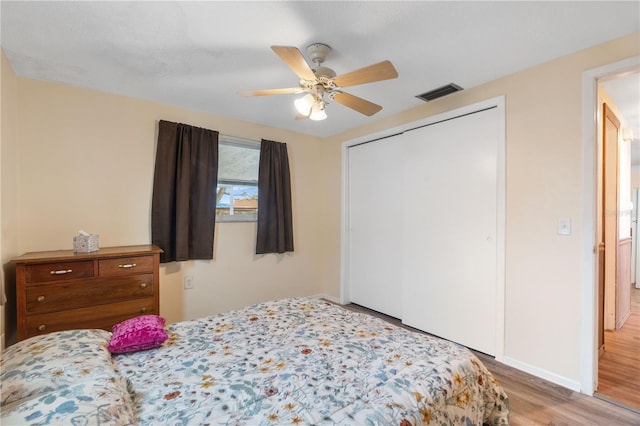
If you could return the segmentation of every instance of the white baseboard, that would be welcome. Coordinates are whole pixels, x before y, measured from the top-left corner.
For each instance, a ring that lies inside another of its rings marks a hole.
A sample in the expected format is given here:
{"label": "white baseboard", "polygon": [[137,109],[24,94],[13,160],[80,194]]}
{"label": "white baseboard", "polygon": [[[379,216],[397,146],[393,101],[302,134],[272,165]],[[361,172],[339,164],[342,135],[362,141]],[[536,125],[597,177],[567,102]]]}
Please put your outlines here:
{"label": "white baseboard", "polygon": [[543,379],[577,392],[581,392],[581,386],[580,382],[569,379],[565,377],[528,364],[506,356],[502,359],[504,364]]}
{"label": "white baseboard", "polygon": [[339,298],[334,297],[327,294],[321,294],[317,294],[309,297],[316,298],[321,298],[326,299],[332,302],[337,304],[341,304]]}

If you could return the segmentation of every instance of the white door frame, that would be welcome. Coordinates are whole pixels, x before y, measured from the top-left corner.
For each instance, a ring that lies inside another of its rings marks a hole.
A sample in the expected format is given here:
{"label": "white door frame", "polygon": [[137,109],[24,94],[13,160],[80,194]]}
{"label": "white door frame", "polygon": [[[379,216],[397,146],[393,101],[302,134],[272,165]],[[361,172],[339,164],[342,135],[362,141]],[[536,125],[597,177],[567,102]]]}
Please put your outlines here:
{"label": "white door frame", "polygon": [[496,261],[497,265],[496,276],[497,283],[496,294],[496,342],[495,359],[502,362],[504,357],[505,323],[505,256],[506,212],[506,182],[505,103],[505,96],[500,96],[405,124],[347,141],[342,144],[342,187],[341,232],[340,304],[351,303],[348,285],[349,269],[349,242],[348,235],[349,213],[348,208],[349,192],[348,171],[349,157],[348,147],[401,133],[406,130],[434,123],[488,108],[495,107],[499,109],[497,167],[497,200]]}
{"label": "white door frame", "polygon": [[596,217],[597,202],[596,198],[597,154],[597,126],[599,113],[597,99],[597,91],[598,79],[630,71],[640,67],[640,55],[583,72],[582,77],[582,143],[583,179],[581,211],[582,223],[581,233],[582,237],[582,304],[581,308],[583,321],[581,326],[580,363],[580,374],[581,392],[588,395],[593,395],[597,386],[598,368],[597,327],[597,277],[596,270],[597,266]]}

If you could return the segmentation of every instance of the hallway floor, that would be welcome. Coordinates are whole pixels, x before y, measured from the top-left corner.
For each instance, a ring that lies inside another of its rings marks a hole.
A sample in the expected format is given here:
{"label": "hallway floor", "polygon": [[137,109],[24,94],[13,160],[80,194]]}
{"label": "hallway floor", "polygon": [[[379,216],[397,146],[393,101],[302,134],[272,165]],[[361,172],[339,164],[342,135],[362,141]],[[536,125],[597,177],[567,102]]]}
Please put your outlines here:
{"label": "hallway floor", "polygon": [[616,401],[640,411],[640,290],[634,287],[631,292],[631,314],[620,331],[605,331],[605,350],[599,360],[598,377],[598,387],[596,395],[611,400]]}

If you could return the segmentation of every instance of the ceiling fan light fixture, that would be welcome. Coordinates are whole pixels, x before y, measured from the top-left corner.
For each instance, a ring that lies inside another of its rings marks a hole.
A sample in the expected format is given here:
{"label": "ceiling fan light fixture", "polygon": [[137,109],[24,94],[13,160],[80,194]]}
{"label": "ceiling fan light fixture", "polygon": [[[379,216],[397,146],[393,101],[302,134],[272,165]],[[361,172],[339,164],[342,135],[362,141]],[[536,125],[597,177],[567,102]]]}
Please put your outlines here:
{"label": "ceiling fan light fixture", "polygon": [[311,110],[315,102],[314,97],[309,93],[304,96],[294,101],[294,105],[297,111],[301,114],[307,116],[311,113]]}
{"label": "ceiling fan light fixture", "polygon": [[319,121],[323,120],[327,118],[327,115],[325,111],[325,107],[326,105],[324,101],[320,101],[315,103],[311,109],[311,112],[309,116],[310,119],[315,121]]}

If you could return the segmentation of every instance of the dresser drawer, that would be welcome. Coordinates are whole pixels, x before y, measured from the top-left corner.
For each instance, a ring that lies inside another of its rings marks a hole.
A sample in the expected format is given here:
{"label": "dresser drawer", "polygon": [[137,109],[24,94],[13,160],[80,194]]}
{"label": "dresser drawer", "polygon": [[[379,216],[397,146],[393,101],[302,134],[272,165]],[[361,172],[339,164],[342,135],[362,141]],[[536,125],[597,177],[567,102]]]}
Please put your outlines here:
{"label": "dresser drawer", "polygon": [[99,259],[99,275],[103,277],[117,276],[146,273],[152,273],[154,269],[154,260],[153,256],[136,256],[132,257],[124,257],[108,259]]}
{"label": "dresser drawer", "polygon": [[57,262],[25,265],[25,280],[27,284],[34,283],[43,283],[56,281],[92,278],[94,275],[94,262],[90,260],[85,261],[63,262]]}
{"label": "dresser drawer", "polygon": [[159,314],[155,311],[153,298],[145,298],[111,304],[70,310],[52,313],[35,315],[29,315],[26,319],[26,337],[30,337],[55,331],[82,328],[97,328],[111,331],[112,327],[116,324],[127,319],[146,314]]}
{"label": "dresser drawer", "polygon": [[26,310],[28,314],[44,313],[105,304],[133,299],[153,296],[154,292],[154,274],[143,274],[127,277],[122,277],[107,279],[97,279],[84,282],[63,282],[44,285],[26,287]]}

